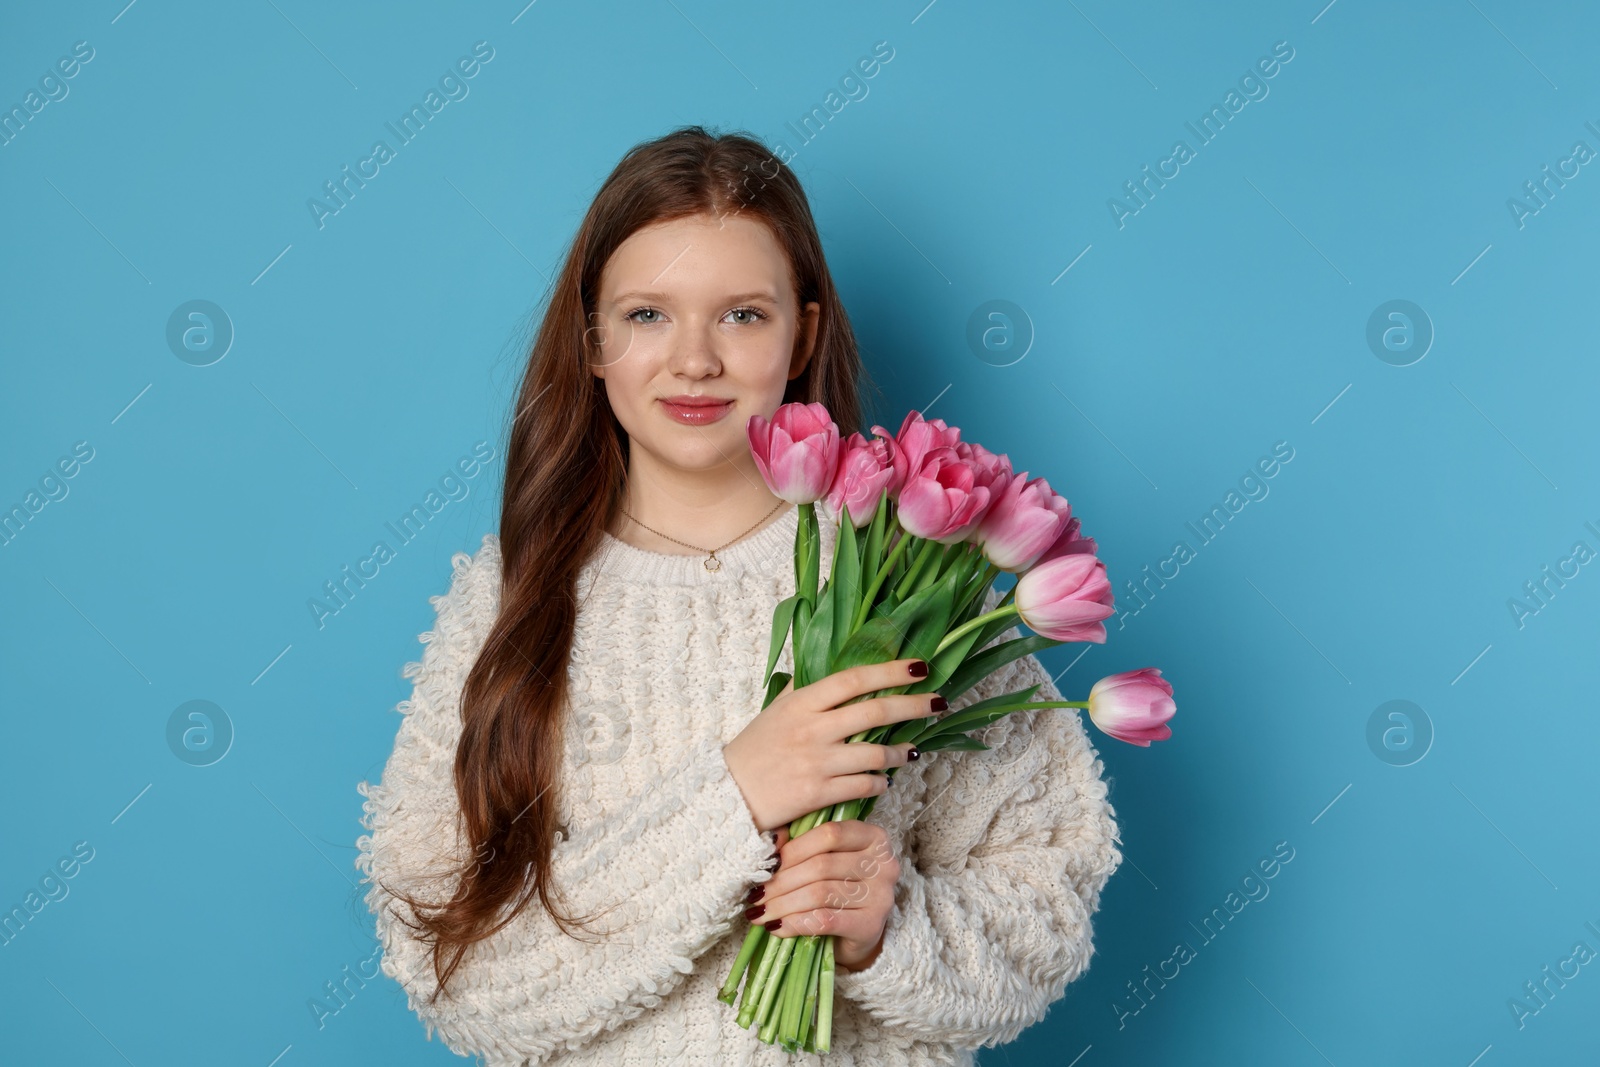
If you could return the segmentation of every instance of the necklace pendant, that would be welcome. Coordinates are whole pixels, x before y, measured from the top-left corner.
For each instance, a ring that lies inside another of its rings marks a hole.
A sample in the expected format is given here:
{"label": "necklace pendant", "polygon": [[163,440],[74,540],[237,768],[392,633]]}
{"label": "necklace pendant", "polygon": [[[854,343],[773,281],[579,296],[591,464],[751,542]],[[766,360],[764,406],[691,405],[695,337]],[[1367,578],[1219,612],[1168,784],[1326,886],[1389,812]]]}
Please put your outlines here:
{"label": "necklace pendant", "polygon": [[721,567],[721,561],[717,559],[714,552],[708,556],[704,562],[704,567],[709,571],[718,571]]}

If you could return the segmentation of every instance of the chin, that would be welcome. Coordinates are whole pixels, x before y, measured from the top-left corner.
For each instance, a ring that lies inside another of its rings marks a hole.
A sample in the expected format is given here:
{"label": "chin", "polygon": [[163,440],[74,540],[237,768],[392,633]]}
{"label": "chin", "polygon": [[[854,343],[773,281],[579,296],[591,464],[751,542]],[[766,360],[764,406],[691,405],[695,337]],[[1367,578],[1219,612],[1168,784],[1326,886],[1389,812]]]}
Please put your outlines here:
{"label": "chin", "polygon": [[660,454],[664,460],[680,470],[691,471],[707,471],[738,465],[741,454],[738,449],[748,450],[748,443],[741,438],[735,439],[731,436],[715,435],[707,428],[679,427],[695,435],[696,440],[681,439],[673,442]]}

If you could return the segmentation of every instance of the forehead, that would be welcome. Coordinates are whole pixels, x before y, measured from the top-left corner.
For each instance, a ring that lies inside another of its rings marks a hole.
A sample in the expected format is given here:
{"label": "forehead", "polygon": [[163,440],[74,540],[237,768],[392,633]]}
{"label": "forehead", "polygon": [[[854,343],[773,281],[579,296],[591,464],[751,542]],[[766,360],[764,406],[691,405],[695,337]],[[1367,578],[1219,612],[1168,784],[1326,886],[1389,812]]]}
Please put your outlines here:
{"label": "forehead", "polygon": [[766,224],[758,218],[734,215],[720,217],[698,215],[649,225],[631,234],[612,254],[601,274],[601,299],[616,300],[632,295],[670,296],[687,301],[699,299],[717,301],[735,293],[749,295],[763,292],[787,300],[793,287],[787,256]]}

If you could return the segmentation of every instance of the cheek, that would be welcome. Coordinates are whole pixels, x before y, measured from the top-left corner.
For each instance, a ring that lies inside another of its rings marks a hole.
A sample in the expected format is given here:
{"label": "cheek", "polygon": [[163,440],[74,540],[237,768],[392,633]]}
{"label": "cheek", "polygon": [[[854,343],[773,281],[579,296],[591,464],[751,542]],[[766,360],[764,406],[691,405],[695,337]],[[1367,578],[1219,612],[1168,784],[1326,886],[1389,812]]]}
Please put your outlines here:
{"label": "cheek", "polygon": [[645,387],[631,372],[633,368],[630,361],[626,360],[605,368],[603,382],[609,404],[618,417],[629,422],[635,421],[635,412],[639,411],[646,402],[642,397]]}
{"label": "cheek", "polygon": [[667,377],[665,357],[657,351],[658,343],[648,334],[637,333],[632,336],[614,333],[604,343],[596,357],[598,365],[602,368],[604,388],[611,408],[632,432],[645,432],[645,421],[652,415],[655,398],[664,391],[671,392],[670,388],[664,389],[663,383]]}
{"label": "cheek", "polygon": [[640,387],[625,381],[620,381],[613,368],[608,370],[601,382],[605,396],[605,402],[626,433],[631,437],[643,441],[651,437],[651,423],[646,414],[648,402],[640,397]]}
{"label": "cheek", "polygon": [[648,341],[627,322],[604,322],[590,328],[589,335],[592,342],[598,345],[598,363],[612,373],[627,375],[631,365],[637,365],[640,356],[647,350]]}
{"label": "cheek", "polygon": [[743,389],[753,395],[770,395],[781,396],[787,386],[792,354],[792,343],[787,337],[775,333],[758,339],[748,339],[725,349],[723,357],[724,373],[739,382]]}

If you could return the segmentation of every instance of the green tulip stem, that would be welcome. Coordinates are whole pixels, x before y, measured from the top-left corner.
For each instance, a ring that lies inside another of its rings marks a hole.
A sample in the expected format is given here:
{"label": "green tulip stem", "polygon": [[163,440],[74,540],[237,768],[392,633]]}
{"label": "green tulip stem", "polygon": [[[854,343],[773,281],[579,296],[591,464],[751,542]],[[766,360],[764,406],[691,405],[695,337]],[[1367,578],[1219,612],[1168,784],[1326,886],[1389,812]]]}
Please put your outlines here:
{"label": "green tulip stem", "polygon": [[940,548],[939,542],[927,540],[922,545],[906,577],[902,579],[897,589],[897,593],[903,601],[915,591],[917,579],[927,562],[934,554],[935,550]]}
{"label": "green tulip stem", "polygon": [[[966,580],[969,591],[960,606],[963,613],[975,599],[979,602],[992,585],[993,579],[1003,571],[984,558],[980,563],[977,575]],[[1009,592],[996,606],[1004,606],[1009,603],[1010,597]]]}
{"label": "green tulip stem", "polygon": [[871,585],[867,590],[852,627],[852,633],[863,625],[881,587],[904,555],[911,536],[902,529],[901,535],[887,558],[877,572]]}
{"label": "green tulip stem", "polygon": [[825,952],[821,943],[822,938],[817,938],[818,943],[812,953],[812,963],[806,987],[805,999],[801,1010],[798,1039],[803,1047],[812,1043],[821,969],[825,958]]}
{"label": "green tulip stem", "polygon": [[781,979],[796,946],[797,937],[775,938],[780,945],[767,981],[761,992],[760,1000],[756,1006],[753,1021],[758,1028],[758,1038],[766,1043],[771,1043],[776,1031],[777,1019],[773,1011],[782,983]]}
{"label": "green tulip stem", "polygon": [[736,1000],[741,980],[756,954],[762,947],[768,932],[763,926],[752,924],[748,931],[732,970],[718,995],[718,999],[731,1006]]}
{"label": "green tulip stem", "polygon": [[790,824],[789,831],[791,839],[796,838],[809,830],[819,823],[825,820],[825,808],[824,811],[814,811],[796,820]]}
{"label": "green tulip stem", "polygon": [[803,574],[803,562],[806,557],[809,539],[808,535],[809,529],[808,525],[803,519],[797,523],[795,555],[797,587]]}
{"label": "green tulip stem", "polygon": [[778,1038],[792,1052],[798,1047],[801,1014],[812,971],[812,958],[819,948],[817,936],[801,936],[787,970],[785,986],[782,992],[783,1003],[779,1015]]}
{"label": "green tulip stem", "polygon": [[1006,604],[984,614],[979,615],[947,634],[934,653],[935,658],[948,647],[969,633],[982,627],[994,620],[1011,615],[1019,614],[1015,604]]}
{"label": "green tulip stem", "polygon": [[[739,1002],[737,1020],[740,1028],[747,1029],[752,1025],[763,993],[768,983],[783,940],[772,936],[763,939],[761,954],[754,964],[753,974],[746,983]],[[764,927],[757,926],[763,933],[767,933]]]}
{"label": "green tulip stem", "polygon": [[823,948],[823,960],[819,975],[819,990],[817,1006],[818,1014],[814,1042],[816,1050],[820,1053],[828,1053],[831,1043],[831,1032],[835,967],[834,937],[830,936],[824,939]]}
{"label": "green tulip stem", "polygon": [[986,709],[985,714],[992,718],[996,718],[1019,711],[1029,711],[1056,708],[1075,708],[1087,710],[1090,702],[1086,701],[1031,701],[998,706]]}

